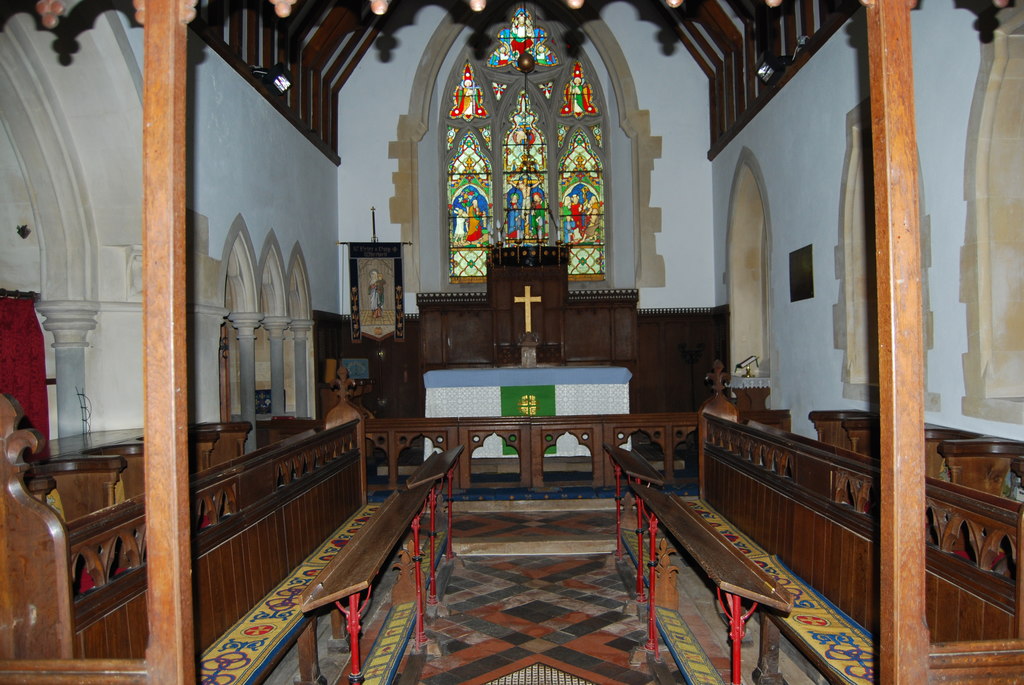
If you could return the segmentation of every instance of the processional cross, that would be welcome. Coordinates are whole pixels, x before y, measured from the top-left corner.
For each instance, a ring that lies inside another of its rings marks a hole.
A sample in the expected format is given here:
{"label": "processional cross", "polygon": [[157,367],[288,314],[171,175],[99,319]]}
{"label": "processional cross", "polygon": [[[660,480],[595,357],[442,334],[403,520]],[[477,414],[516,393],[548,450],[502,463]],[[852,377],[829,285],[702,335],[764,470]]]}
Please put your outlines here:
{"label": "processional cross", "polygon": [[527,284],[524,288],[524,295],[514,297],[514,303],[521,303],[524,305],[525,317],[525,332],[529,333],[532,332],[532,304],[542,302],[542,296],[531,296],[531,286]]}

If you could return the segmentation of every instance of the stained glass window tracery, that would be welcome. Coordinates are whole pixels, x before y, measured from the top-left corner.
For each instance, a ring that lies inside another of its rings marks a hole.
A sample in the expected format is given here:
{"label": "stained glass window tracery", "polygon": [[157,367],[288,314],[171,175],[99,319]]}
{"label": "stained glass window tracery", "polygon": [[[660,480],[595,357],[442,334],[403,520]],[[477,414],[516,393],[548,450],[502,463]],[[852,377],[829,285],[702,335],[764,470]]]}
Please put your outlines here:
{"label": "stained glass window tracery", "polygon": [[508,26],[501,29],[497,36],[498,45],[491,54],[487,64],[491,67],[500,68],[515,65],[520,55],[525,52],[532,55],[537,66],[553,66],[558,64],[557,56],[548,44],[548,34],[545,29],[535,25],[532,13],[523,5],[516,9]]}
{"label": "stained glass window tracery", "polygon": [[483,281],[486,275],[486,256],[490,241],[492,182],[492,167],[488,158],[482,154],[479,142],[473,132],[466,132],[461,140],[458,153],[449,163],[447,188],[450,253],[450,268],[449,275],[452,280],[466,282]]}
{"label": "stained glass window tracery", "polygon": [[[593,73],[585,53],[574,54],[569,63],[561,64],[555,48],[561,42],[562,28],[539,20],[533,9],[525,5],[516,8],[504,23],[489,31],[494,42],[481,60],[469,45],[449,77],[443,110],[448,130],[445,143],[449,279],[454,284],[486,281],[486,259],[491,245],[501,241],[564,242],[570,250],[569,277],[573,280],[603,280],[606,260],[606,183],[603,160],[606,154],[600,133],[605,125],[600,85],[586,78]],[[514,68],[520,55],[527,52],[534,57],[536,69],[525,76]]]}

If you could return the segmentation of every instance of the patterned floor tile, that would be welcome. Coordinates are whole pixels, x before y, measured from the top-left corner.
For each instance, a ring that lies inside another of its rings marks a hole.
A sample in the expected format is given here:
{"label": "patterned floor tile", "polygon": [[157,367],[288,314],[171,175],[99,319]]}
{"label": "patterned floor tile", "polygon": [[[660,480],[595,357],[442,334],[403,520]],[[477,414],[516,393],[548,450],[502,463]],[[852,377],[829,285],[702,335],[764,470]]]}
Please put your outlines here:
{"label": "patterned floor tile", "polygon": [[[426,685],[447,685],[456,676],[460,683],[598,683],[647,683],[652,679],[645,666],[633,669],[629,664],[631,651],[646,640],[646,633],[630,597],[617,579],[613,557],[606,555],[545,558],[539,557],[478,557],[458,559],[444,601],[450,615],[429,625],[429,635],[441,646],[440,657],[428,659],[419,680]],[[549,671],[536,667],[542,663],[576,680],[529,680]],[[616,582],[606,583],[610,574]]]}

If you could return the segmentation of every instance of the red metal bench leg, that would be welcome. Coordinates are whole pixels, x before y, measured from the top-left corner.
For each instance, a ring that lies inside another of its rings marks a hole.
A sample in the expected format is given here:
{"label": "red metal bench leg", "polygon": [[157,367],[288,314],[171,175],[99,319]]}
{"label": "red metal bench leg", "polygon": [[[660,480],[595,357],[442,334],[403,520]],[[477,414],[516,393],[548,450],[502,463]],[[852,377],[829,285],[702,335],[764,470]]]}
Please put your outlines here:
{"label": "red metal bench leg", "polygon": [[426,638],[424,626],[424,601],[422,567],[422,558],[420,544],[420,520],[422,512],[413,519],[411,526],[413,533],[414,556],[413,554],[416,594],[416,612],[415,645],[417,649],[421,649],[426,643]]}
{"label": "red metal bench leg", "polygon": [[452,487],[454,475],[454,468],[448,471],[447,478],[447,499],[446,503],[447,515],[446,555],[449,560],[455,557],[452,540],[453,536],[453,516]]}
{"label": "red metal bench leg", "polygon": [[[645,509],[644,500],[637,495],[634,499],[636,503],[637,515],[637,520],[636,531],[638,548],[637,553],[637,576],[636,593],[638,602],[646,602],[645,588],[643,580],[644,553],[643,544]],[[638,485],[641,481],[637,480]]]}
{"label": "red metal bench leg", "polygon": [[621,485],[621,475],[622,471],[619,463],[613,463],[615,478],[615,492],[616,514],[616,559],[621,561],[623,553],[621,535],[622,502]]}
{"label": "red metal bench leg", "polygon": [[361,668],[359,645],[359,637],[361,630],[361,619],[368,605],[372,588],[367,588],[366,597],[361,606],[359,601],[360,591],[348,596],[349,605],[347,609],[340,600],[335,603],[338,609],[345,615],[347,630],[349,637],[351,659],[350,672],[348,679],[350,683],[363,683],[364,679]]}
{"label": "red metal bench leg", "polygon": [[436,515],[438,487],[432,487],[429,494],[429,501],[431,525],[431,529],[428,537],[430,549],[429,560],[429,590],[427,603],[432,606],[438,604],[438,600],[436,590],[436,575],[435,552],[437,532],[436,525]]}
{"label": "red metal bench leg", "polygon": [[[649,513],[648,518],[648,533],[649,549],[648,574],[649,578],[648,587],[648,631],[649,635],[646,649],[653,654],[655,659],[659,659],[659,647],[656,628],[655,597],[656,569],[657,564],[655,547],[658,524],[658,519],[654,513]],[[638,576],[641,571],[638,567]]]}
{"label": "red metal bench leg", "polygon": [[741,685],[742,680],[741,663],[741,645],[745,632],[745,625],[756,609],[758,605],[755,601],[747,612],[743,613],[741,600],[740,596],[718,589],[718,600],[730,623],[729,635],[732,646],[732,685]]}

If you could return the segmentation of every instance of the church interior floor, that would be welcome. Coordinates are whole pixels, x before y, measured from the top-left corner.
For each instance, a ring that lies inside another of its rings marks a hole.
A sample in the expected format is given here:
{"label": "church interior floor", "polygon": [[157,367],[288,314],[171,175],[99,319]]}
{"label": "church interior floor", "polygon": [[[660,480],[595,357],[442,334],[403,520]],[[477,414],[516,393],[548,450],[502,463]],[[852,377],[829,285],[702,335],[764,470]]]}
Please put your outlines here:
{"label": "church interior floor", "polygon": [[[399,685],[541,685],[634,684],[685,682],[670,655],[661,643],[662,679],[657,679],[645,660],[646,605],[635,602],[633,581],[624,582],[614,555],[615,500],[457,502],[453,525],[456,556],[437,608],[428,609],[426,652],[415,657],[410,643],[399,669]],[[678,567],[679,611],[726,683],[730,681],[727,627],[719,612],[713,588],[690,559],[673,557]],[[825,683],[784,640],[780,656],[780,670],[789,685]],[[743,683],[753,683],[752,672],[757,663],[758,628],[756,619],[750,621],[743,643]],[[361,644],[373,644],[384,610],[366,625]],[[343,662],[324,670],[330,682],[348,683]],[[322,662],[348,656],[329,650]],[[321,620],[322,632],[330,622]]]}

